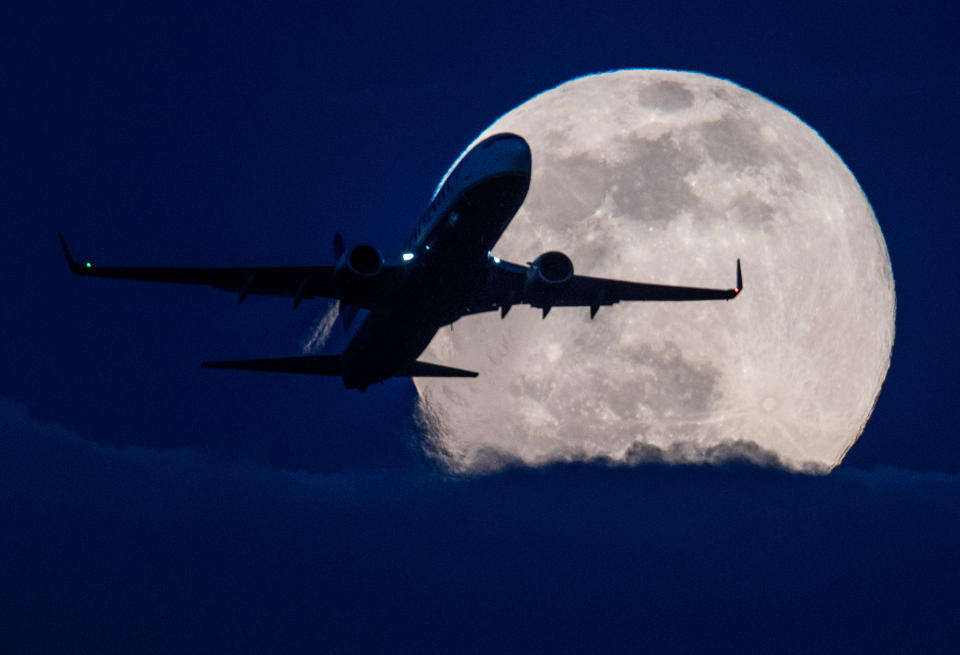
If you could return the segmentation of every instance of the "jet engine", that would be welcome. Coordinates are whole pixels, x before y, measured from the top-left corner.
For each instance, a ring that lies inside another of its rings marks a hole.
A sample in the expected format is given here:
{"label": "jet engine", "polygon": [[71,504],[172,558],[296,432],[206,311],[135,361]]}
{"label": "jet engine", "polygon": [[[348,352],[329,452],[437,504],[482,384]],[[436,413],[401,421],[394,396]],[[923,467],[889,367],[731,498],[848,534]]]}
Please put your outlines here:
{"label": "jet engine", "polygon": [[334,277],[336,286],[341,293],[345,293],[362,286],[365,281],[375,277],[382,270],[383,260],[379,251],[373,246],[362,244],[345,251],[339,258],[334,268]]}
{"label": "jet engine", "polygon": [[572,278],[574,274],[573,265],[568,256],[558,251],[552,251],[540,255],[531,265],[527,272],[524,288],[524,300],[532,306],[543,308],[545,316],[566,285]]}

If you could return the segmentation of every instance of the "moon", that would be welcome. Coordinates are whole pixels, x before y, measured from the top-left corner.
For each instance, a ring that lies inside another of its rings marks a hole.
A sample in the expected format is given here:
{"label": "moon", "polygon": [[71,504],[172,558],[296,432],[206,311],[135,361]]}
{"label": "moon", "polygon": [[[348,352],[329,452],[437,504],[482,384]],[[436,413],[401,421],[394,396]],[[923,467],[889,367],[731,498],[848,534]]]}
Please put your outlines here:
{"label": "moon", "polygon": [[466,317],[436,335],[423,358],[481,372],[476,380],[417,378],[418,410],[429,450],[451,472],[482,472],[517,463],[532,466],[573,461],[704,463],[738,459],[805,472],[827,472],[837,465],[863,431],[888,370],[894,335],[895,297],[891,266],[880,227],[858,183],[839,157],[814,130],[780,106],[729,81],[695,73],[660,70],[625,70],[578,78],[536,96],[500,118],[476,139],[504,131],[522,135],[531,146],[533,165],[529,195],[493,252],[504,259],[524,263],[549,250],[565,251],[581,274],[647,282],[727,288],[735,286],[735,259],[742,258],[745,290],[734,301],[621,303],[602,309],[592,321],[587,308],[556,308],[543,320],[538,310],[518,306],[502,320],[497,312]]}

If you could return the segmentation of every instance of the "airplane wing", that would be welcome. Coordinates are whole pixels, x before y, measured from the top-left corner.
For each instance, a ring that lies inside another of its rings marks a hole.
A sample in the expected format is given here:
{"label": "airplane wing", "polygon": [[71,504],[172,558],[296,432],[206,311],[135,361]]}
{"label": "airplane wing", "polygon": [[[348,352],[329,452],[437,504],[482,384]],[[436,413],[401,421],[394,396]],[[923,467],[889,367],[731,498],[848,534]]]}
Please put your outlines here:
{"label": "airplane wing", "polygon": [[623,301],[677,301],[728,300],[737,296],[742,289],[742,277],[739,258],[737,264],[737,286],[730,289],[721,289],[651,284],[575,275],[558,297],[552,304],[559,306],[589,306],[597,304],[605,305]]}
{"label": "airplane wing", "polygon": [[238,302],[242,302],[250,294],[294,297],[295,308],[302,300],[320,297],[345,300],[361,307],[374,304],[378,296],[392,288],[391,282],[398,282],[396,271],[391,275],[391,267],[385,265],[376,288],[353,288],[349,299],[341,298],[334,282],[334,266],[194,268],[119,267],[94,265],[90,262],[80,263],[74,260],[62,234],[57,233],[70,269],[73,273],[85,276],[204,285],[238,294]]}
{"label": "airplane wing", "polygon": [[589,306],[592,318],[601,306],[611,305],[623,301],[683,301],[728,300],[736,297],[743,289],[741,267],[739,258],[736,270],[737,280],[735,288],[720,289],[652,284],[578,275],[573,275],[563,283],[554,286],[544,285],[536,292],[531,292],[528,285],[532,268],[503,261],[493,262],[485,286],[471,304],[470,310],[465,313],[475,313],[499,309],[504,316],[513,304],[527,304],[544,310],[544,315],[554,306]]}

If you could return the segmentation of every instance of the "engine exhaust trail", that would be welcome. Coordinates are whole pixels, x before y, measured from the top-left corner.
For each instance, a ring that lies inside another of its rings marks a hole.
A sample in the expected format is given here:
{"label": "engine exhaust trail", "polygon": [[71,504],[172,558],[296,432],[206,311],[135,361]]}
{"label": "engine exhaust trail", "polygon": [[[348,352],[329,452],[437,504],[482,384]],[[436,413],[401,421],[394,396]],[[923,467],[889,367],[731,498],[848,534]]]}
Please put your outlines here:
{"label": "engine exhaust trail", "polygon": [[337,301],[328,301],[325,308],[319,313],[312,326],[309,338],[305,341],[302,347],[303,354],[316,354],[320,353],[328,340],[338,315]]}

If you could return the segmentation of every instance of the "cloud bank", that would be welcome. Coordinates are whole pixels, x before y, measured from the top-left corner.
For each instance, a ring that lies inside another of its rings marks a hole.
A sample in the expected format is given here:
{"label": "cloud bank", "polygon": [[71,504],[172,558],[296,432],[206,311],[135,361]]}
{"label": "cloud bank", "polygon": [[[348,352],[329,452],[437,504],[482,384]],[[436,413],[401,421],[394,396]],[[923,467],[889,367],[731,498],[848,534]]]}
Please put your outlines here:
{"label": "cloud bank", "polygon": [[960,540],[960,480],[955,476],[888,469],[864,471],[840,469],[822,478],[745,467],[701,468],[654,465],[632,468],[579,464],[507,471],[483,478],[450,478],[436,472],[326,475],[281,471],[201,457],[191,452],[102,447],[61,427],[40,424],[16,403],[0,400],[0,505],[4,529],[0,541],[0,578],[4,591],[0,650],[7,652],[319,651],[324,652],[557,652],[663,650],[862,651],[875,648],[935,652],[952,646],[960,581],[954,555]]}

